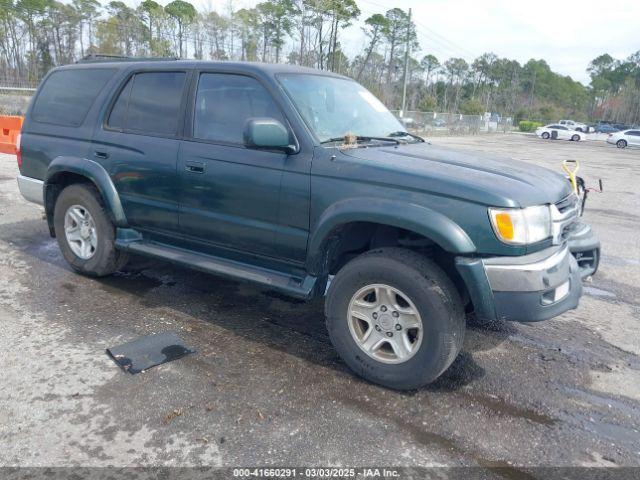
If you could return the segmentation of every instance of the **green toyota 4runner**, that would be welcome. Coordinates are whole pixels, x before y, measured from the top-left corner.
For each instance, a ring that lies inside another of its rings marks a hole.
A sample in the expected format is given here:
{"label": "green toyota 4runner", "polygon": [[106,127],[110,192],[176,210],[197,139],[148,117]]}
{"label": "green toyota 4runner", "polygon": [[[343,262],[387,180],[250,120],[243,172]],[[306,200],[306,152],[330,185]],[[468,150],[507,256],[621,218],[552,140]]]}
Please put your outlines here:
{"label": "green toyota 4runner", "polygon": [[485,320],[540,321],[577,307],[582,291],[581,278],[596,272],[600,243],[580,219],[581,203],[564,176],[543,168],[491,156],[465,153],[434,146],[407,132],[394,116],[366,89],[346,77],[287,65],[178,61],[92,61],[55,69],[42,82],[26,116],[18,150],[19,186],[24,198],[44,206],[51,235],[56,237],[64,257],[75,271],[95,277],[111,274],[124,266],[129,253],[149,255],[211,273],[253,282],[303,299],[325,296],[326,325],[335,349],[355,372],[372,381],[393,388],[412,389],[433,381],[451,365],[462,347],[467,316]]}

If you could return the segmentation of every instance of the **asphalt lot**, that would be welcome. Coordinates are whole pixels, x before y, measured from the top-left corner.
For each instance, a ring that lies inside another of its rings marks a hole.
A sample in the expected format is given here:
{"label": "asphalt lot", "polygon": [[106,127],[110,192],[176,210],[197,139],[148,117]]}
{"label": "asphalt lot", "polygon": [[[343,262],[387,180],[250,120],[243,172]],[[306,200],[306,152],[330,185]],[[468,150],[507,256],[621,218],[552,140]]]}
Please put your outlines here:
{"label": "asphalt lot", "polygon": [[[500,154],[558,169],[563,158],[581,159],[581,172],[592,185],[602,177],[606,192],[590,196],[585,216],[602,238],[603,254],[601,269],[588,286],[579,309],[547,322],[535,324],[501,324],[469,328],[462,354],[437,383],[416,392],[400,393],[371,385],[352,375],[335,354],[324,331],[322,303],[304,304],[267,291],[142,258],[135,258],[121,274],[97,280],[73,274],[63,260],[55,240],[49,237],[40,207],[25,202],[17,191],[15,158],[0,154],[0,441],[0,466],[101,466],[376,465],[505,467],[507,473],[533,466],[640,466],[640,201],[640,150],[619,150],[606,144],[547,141],[517,134],[470,137],[437,137],[433,143]],[[145,334],[176,330],[198,353],[137,375],[124,374],[107,356],[104,349]]]}

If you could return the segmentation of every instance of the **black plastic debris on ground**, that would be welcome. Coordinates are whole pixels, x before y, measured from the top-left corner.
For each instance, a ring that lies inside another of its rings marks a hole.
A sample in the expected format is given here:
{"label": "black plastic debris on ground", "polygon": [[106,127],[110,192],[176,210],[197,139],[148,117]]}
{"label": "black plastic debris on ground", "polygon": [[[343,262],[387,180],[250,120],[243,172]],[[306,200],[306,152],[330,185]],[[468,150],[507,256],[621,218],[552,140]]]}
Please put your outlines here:
{"label": "black plastic debris on ground", "polygon": [[163,333],[148,335],[121,345],[106,349],[106,351],[123,370],[132,374],[140,373],[154,366],[169,362],[195,352],[195,351],[186,346],[180,337],[175,332],[163,332]]}

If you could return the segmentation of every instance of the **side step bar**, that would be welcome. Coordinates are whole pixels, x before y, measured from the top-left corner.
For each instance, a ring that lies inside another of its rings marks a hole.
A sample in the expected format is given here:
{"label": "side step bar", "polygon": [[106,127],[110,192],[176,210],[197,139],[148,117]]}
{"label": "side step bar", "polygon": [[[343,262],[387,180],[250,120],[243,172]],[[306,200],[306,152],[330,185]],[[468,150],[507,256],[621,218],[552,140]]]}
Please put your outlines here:
{"label": "side step bar", "polygon": [[250,281],[267,287],[275,289],[294,297],[308,299],[312,296],[317,278],[309,275],[303,278],[294,277],[277,271],[262,268],[231,260],[192,252],[187,250],[152,242],[132,241],[117,239],[116,246],[120,249],[134,253],[164,259],[177,264],[189,267],[208,273],[225,276],[238,280]]}

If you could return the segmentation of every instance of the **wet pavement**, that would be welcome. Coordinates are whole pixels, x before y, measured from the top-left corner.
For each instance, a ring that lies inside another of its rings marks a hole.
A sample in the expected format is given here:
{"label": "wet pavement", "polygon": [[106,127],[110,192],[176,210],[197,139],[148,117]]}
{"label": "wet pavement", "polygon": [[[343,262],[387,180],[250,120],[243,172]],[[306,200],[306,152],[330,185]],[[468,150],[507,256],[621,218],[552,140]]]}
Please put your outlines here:
{"label": "wet pavement", "polygon": [[[324,329],[322,302],[307,304],[268,291],[143,258],[134,258],[122,273],[98,280],[75,275],[64,262],[55,240],[50,238],[40,208],[24,201],[17,191],[15,158],[0,154],[0,371],[3,379],[0,394],[0,466],[142,466],[332,465],[483,466],[511,479],[530,466],[640,466],[640,194],[636,191],[640,170],[640,152],[591,143],[553,142],[518,135],[436,138],[433,143],[496,153],[556,168],[564,158],[578,158],[589,184],[602,177],[606,192],[590,196],[586,216],[603,240],[603,257],[600,271],[587,286],[579,309],[552,320],[535,324],[504,324],[469,327],[461,356],[436,383],[418,391],[401,393],[374,386],[352,375],[333,350]],[[105,354],[105,349],[144,335],[175,330],[197,353],[133,376],[124,372]]]}

